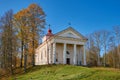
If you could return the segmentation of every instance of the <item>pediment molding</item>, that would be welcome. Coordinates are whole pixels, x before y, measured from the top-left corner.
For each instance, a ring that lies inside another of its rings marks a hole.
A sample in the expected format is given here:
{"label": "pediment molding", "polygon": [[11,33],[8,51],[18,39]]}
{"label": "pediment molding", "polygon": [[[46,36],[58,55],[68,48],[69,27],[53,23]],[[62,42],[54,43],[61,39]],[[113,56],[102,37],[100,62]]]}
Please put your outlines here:
{"label": "pediment molding", "polygon": [[57,33],[56,35],[55,33],[55,37],[59,36],[63,37],[76,38],[83,40],[87,40],[87,38],[86,38],[80,33],[71,27],[70,27],[66,29]]}

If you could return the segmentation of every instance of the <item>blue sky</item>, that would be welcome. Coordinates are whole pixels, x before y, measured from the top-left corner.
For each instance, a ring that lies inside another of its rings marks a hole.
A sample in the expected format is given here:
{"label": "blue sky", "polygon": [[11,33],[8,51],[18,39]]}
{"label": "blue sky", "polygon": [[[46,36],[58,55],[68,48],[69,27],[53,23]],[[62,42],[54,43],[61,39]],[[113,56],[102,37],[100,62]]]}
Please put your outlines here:
{"label": "blue sky", "polygon": [[[13,9],[14,13],[15,13],[20,10],[24,8],[26,8],[32,3],[36,3],[40,5],[43,9],[46,14],[46,20],[47,24],[50,24],[53,31],[53,33],[55,33],[62,30],[67,28],[69,26],[68,23],[71,22],[71,26],[84,35],[91,33],[94,31],[106,29],[104,30],[112,30],[112,27],[120,25],[120,0],[0,0],[0,16],[3,15],[4,12],[10,9]],[[46,24],[46,30],[48,27]]]}

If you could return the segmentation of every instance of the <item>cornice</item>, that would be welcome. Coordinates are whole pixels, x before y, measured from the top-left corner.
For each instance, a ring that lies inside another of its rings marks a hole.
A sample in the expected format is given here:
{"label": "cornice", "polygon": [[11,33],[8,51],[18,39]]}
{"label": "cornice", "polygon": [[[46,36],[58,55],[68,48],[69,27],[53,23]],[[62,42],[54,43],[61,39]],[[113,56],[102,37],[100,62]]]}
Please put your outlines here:
{"label": "cornice", "polygon": [[69,37],[65,37],[59,36],[55,36],[55,39],[60,39],[64,40],[77,41],[86,42],[86,39],[82,39]]}

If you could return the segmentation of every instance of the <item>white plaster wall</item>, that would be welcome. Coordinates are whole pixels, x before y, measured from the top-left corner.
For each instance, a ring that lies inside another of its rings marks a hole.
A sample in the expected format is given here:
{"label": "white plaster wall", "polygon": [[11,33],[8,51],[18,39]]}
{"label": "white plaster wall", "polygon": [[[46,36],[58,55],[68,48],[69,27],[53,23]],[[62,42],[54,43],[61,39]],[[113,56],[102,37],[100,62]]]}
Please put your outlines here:
{"label": "white plaster wall", "polygon": [[84,47],[82,45],[80,49],[81,51],[82,60],[81,58],[82,61],[82,66],[84,63]]}
{"label": "white plaster wall", "polygon": [[74,45],[72,44],[67,44],[67,50],[70,54],[70,64],[73,64],[74,52]]}
{"label": "white plaster wall", "polygon": [[63,64],[63,44],[61,43],[57,43],[56,46],[56,57],[58,60],[57,64],[58,63],[59,64]]}
{"label": "white plaster wall", "polygon": [[44,46],[38,49],[37,49],[36,53],[35,62],[36,65],[42,65],[47,64],[47,52],[46,45],[44,45]]}
{"label": "white plaster wall", "polygon": [[77,64],[80,65],[81,64],[82,66],[82,56],[83,58],[82,53],[82,45],[77,45]]}

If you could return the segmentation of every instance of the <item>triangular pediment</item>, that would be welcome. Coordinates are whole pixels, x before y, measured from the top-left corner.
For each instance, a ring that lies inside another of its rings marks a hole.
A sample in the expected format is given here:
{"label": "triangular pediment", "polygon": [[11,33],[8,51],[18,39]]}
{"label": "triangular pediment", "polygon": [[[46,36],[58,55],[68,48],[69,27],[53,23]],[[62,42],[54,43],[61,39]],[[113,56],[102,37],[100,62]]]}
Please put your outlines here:
{"label": "triangular pediment", "polygon": [[71,27],[68,28],[62,31],[57,33],[56,36],[67,37],[72,38],[85,39],[86,39],[84,36]]}
{"label": "triangular pediment", "polygon": [[80,36],[79,36],[72,31],[68,30],[70,31],[67,31],[57,36],[67,37],[74,38],[80,38]]}

